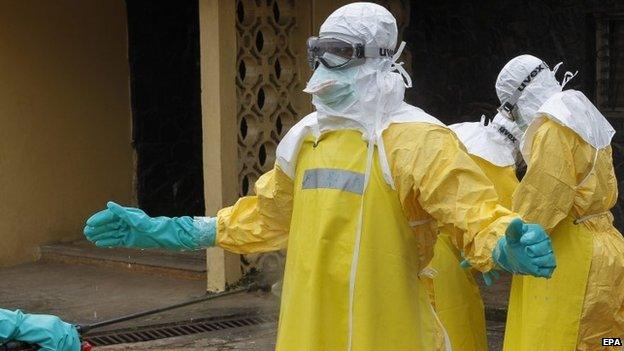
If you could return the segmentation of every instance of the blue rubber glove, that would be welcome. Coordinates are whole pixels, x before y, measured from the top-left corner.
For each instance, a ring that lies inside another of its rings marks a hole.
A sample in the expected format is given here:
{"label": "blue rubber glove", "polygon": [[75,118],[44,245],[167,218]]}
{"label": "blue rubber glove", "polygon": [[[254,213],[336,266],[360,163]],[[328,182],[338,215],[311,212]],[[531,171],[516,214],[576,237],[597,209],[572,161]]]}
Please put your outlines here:
{"label": "blue rubber glove", "polygon": [[11,311],[0,309],[0,343],[11,341],[20,341],[39,345],[41,351],[79,351],[81,344],[77,330],[73,325],[63,322],[57,316],[24,314],[20,311]]}
{"label": "blue rubber glove", "polygon": [[200,218],[194,219],[188,216],[171,218],[167,217],[150,217],[138,208],[123,207],[113,202],[108,202],[106,209],[95,214],[87,220],[84,232],[87,239],[99,247],[159,248],[175,250],[195,250],[214,246],[216,234],[216,218]]}
{"label": "blue rubber glove", "polygon": [[[486,286],[490,286],[494,284],[500,277],[500,273],[497,270],[493,269],[487,272],[481,272],[483,280],[486,285]],[[468,260],[464,259],[460,264],[461,267],[465,269],[469,269],[473,267],[472,266],[469,262]]]}
{"label": "blue rubber glove", "polygon": [[504,236],[498,242],[492,253],[493,260],[503,269],[514,274],[529,275],[550,278],[553,272],[556,267],[556,263],[550,239],[544,229],[539,224],[526,224],[517,218],[512,221],[509,225]]}

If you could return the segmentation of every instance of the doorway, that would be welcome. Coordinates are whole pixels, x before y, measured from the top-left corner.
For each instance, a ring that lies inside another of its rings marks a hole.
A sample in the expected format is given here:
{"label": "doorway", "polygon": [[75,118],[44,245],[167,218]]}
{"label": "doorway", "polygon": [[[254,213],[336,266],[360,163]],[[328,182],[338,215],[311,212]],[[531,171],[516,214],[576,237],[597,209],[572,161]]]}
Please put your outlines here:
{"label": "doorway", "polygon": [[204,215],[200,69],[199,18],[197,1],[173,1],[127,0],[128,34],[132,114],[132,138],[136,156],[136,185],[138,205],[152,216]]}

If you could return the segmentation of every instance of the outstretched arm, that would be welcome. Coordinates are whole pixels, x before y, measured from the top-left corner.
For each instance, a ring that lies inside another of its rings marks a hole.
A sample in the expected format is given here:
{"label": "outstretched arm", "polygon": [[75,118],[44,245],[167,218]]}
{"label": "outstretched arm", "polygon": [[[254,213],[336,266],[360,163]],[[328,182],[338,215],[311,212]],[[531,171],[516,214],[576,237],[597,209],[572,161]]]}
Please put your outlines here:
{"label": "outstretched arm", "polygon": [[[387,152],[401,201],[417,201],[419,205],[442,225],[453,225],[456,229],[456,240],[470,264],[482,272],[486,272],[498,266],[516,273],[549,276],[554,268],[554,258],[547,235],[540,227],[525,225],[507,230],[513,219],[519,216],[498,204],[498,197],[492,184],[470,157],[450,130],[442,127],[425,124],[414,123],[389,128],[384,135]],[[539,244],[532,254],[535,258],[521,256],[531,262],[518,266],[519,255],[524,248]],[[516,229],[520,230],[520,237],[528,236],[523,240],[505,240],[505,233],[514,234]],[[499,262],[499,257],[511,258],[512,263]],[[502,250],[506,255],[492,255],[497,250]]]}
{"label": "outstretched arm", "polygon": [[233,206],[222,209],[217,215],[217,225],[216,245],[233,252],[240,253],[247,253],[272,251],[286,248],[293,204],[293,182],[277,165],[273,170],[261,176],[255,184],[255,195],[241,198]]}
{"label": "outstretched arm", "polygon": [[235,205],[221,210],[216,217],[150,217],[140,209],[121,206],[109,201],[106,209],[95,214],[87,220],[84,232],[87,239],[102,247],[161,248],[173,250],[192,250],[210,247],[217,245],[234,252],[246,253],[276,250],[285,247],[289,227],[292,208],[292,181],[277,167],[260,178],[255,185],[256,195],[241,198]]}

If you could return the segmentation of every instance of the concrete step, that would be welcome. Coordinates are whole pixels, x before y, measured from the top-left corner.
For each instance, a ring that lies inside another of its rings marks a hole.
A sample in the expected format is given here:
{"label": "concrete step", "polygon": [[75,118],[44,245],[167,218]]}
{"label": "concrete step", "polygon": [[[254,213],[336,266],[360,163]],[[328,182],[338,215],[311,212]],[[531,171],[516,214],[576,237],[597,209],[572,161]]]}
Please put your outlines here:
{"label": "concrete step", "polygon": [[85,241],[76,241],[76,242],[47,245],[41,247],[41,261],[74,264],[83,264],[101,267],[105,267],[138,273],[194,280],[206,280],[206,254],[204,250],[189,252],[172,252],[161,250],[140,250],[120,248],[111,249],[95,247],[92,243]]}

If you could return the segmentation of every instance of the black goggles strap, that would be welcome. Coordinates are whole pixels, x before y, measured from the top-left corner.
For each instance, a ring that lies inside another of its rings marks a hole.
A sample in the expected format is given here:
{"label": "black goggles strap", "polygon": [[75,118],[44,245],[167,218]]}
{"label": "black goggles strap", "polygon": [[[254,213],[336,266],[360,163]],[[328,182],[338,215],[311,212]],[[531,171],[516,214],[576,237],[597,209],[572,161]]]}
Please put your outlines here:
{"label": "black goggles strap", "polygon": [[364,49],[364,57],[368,58],[385,57],[390,57],[390,58],[394,55],[395,51],[396,50],[385,48],[369,46],[365,46]]}
{"label": "black goggles strap", "polygon": [[549,69],[548,65],[544,62],[542,62],[533,69],[521,83],[514,91],[510,98],[505,101],[499,108],[499,111],[508,113],[512,117],[512,112],[516,105],[518,100],[524,92],[524,90],[529,84],[533,82],[535,77],[545,69]]}

